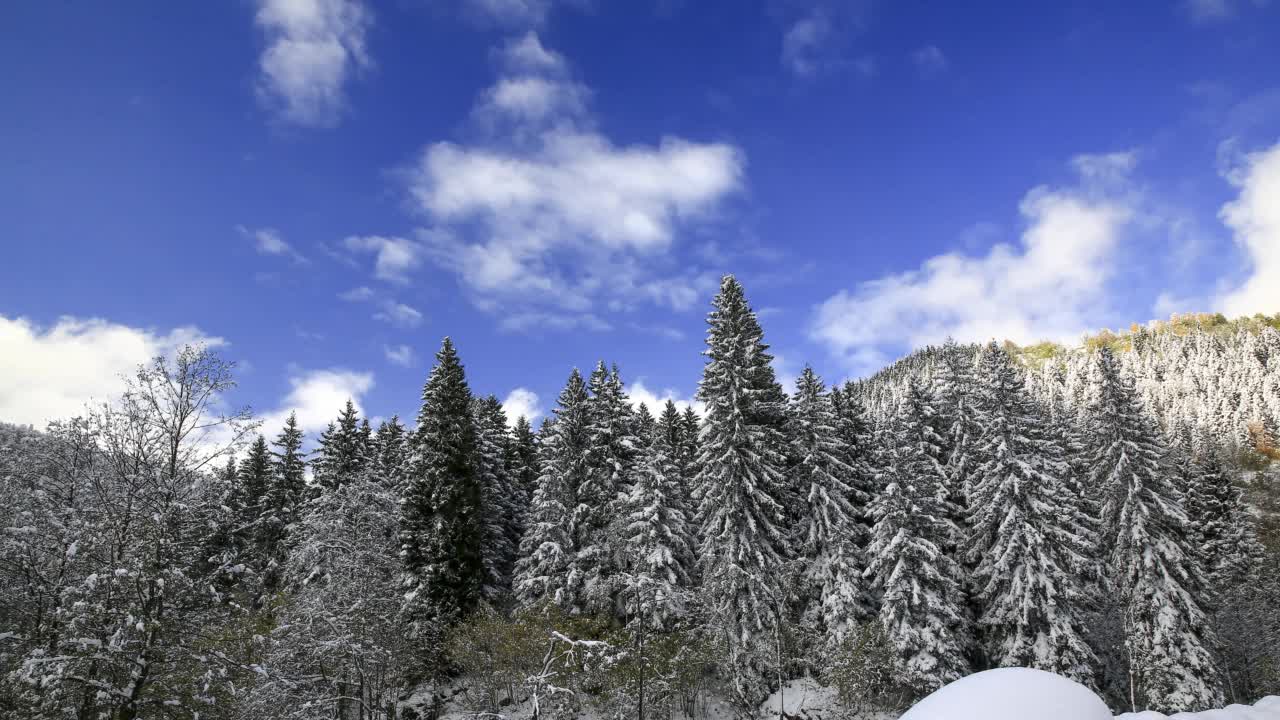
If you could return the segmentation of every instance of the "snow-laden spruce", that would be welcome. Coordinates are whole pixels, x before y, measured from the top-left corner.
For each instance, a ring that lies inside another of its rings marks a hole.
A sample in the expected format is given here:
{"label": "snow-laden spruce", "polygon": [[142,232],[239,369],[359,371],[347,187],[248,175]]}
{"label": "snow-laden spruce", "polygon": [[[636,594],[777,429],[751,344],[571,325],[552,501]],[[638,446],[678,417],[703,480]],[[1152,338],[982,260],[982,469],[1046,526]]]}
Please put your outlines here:
{"label": "snow-laden spruce", "polygon": [[1084,636],[1085,580],[1093,575],[1088,524],[1081,511],[1079,499],[1063,479],[1070,471],[1041,414],[1025,391],[1021,374],[1005,351],[992,342],[980,356],[975,404],[981,431],[973,441],[968,552],[976,567],[975,578],[980,615],[978,620],[986,653],[993,665],[1004,667],[1030,667],[1055,673],[1091,685],[1097,661]]}
{"label": "snow-laden spruce", "polygon": [[423,391],[417,426],[411,444],[411,476],[403,499],[400,532],[400,555],[404,565],[409,615],[419,621],[419,631],[426,632],[425,623],[456,621],[474,609],[481,598],[486,576],[484,564],[484,487],[475,467],[477,434],[472,412],[472,396],[460,361],[451,340],[445,337]]}
{"label": "snow-laden spruce", "polygon": [[785,410],[785,396],[775,377],[763,332],[736,278],[725,276],[708,317],[706,363],[698,395],[706,407],[696,479],[702,540],[700,550],[702,593],[716,637],[726,648],[725,671],[735,697],[748,707],[763,697],[766,677],[775,653],[784,597],[782,583],[786,550],[781,497],[785,464],[781,423]]}
{"label": "snow-laden spruce", "polygon": [[789,451],[794,463],[788,472],[788,484],[804,497],[805,509],[798,533],[806,566],[805,577],[809,585],[809,605],[804,616],[810,626],[822,632],[827,648],[837,647],[844,640],[853,626],[871,615],[871,604],[862,577],[863,561],[859,547],[865,543],[864,528],[856,521],[863,508],[853,506],[853,500],[866,503],[866,497],[848,483],[858,472],[846,460],[850,449],[840,435],[840,422],[822,380],[807,366],[797,380],[795,393],[789,405]]}
{"label": "snow-laden spruce", "polygon": [[930,422],[935,413],[928,395],[913,378],[907,382],[899,407],[885,438],[882,490],[872,503],[873,526],[866,573],[881,601],[879,618],[898,657],[902,682],[919,691],[931,691],[969,672],[970,629],[964,615],[961,567],[943,548],[958,532],[950,518],[955,514],[947,497],[945,468],[938,461],[943,441]]}
{"label": "snow-laden spruce", "polygon": [[634,482],[619,504],[618,526],[614,531],[620,540],[622,576],[621,599],[625,616],[658,630],[671,628],[684,613],[692,584],[695,541],[684,484],[679,479],[675,462],[671,458],[674,450],[664,438],[659,439],[642,449],[634,474]]}
{"label": "snow-laden spruce", "polygon": [[575,367],[559,397],[553,420],[543,424],[538,447],[538,463],[540,470],[526,520],[526,531],[521,543],[516,571],[515,590],[518,601],[527,608],[548,602],[571,612],[580,611],[582,607],[571,578],[576,574],[577,536],[574,512],[578,505],[578,491],[588,472],[589,411],[587,389],[579,371]]}
{"label": "snow-laden spruce", "polygon": [[1143,411],[1132,381],[1123,375],[1112,352],[1106,346],[1098,351],[1087,391],[1088,404],[1087,419],[1092,432],[1091,489],[1102,495],[1102,545],[1109,550],[1107,565],[1111,587],[1123,605],[1126,651],[1129,667],[1131,702],[1135,709],[1178,711],[1219,706],[1222,700],[1221,686],[1212,650],[1214,640],[1199,596],[1203,585],[1181,496],[1154,423]]}

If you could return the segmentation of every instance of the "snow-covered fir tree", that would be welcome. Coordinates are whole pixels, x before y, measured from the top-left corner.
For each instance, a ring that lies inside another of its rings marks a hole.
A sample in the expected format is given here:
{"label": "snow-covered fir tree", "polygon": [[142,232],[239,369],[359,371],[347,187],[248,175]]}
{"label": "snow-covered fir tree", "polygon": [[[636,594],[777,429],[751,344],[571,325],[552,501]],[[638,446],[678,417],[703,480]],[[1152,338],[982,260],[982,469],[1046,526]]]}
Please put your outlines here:
{"label": "snow-covered fir tree", "polygon": [[725,649],[728,677],[737,700],[750,706],[764,695],[767,674],[776,652],[784,602],[783,575],[788,551],[783,527],[784,437],[779,429],[785,409],[785,395],[775,377],[763,332],[739,282],[732,276],[724,277],[708,318],[706,362],[697,395],[706,405],[706,417],[701,434],[696,483],[701,531],[700,563],[703,599],[714,622],[713,630]]}
{"label": "snow-covered fir tree", "polygon": [[483,591],[485,599],[492,602],[505,596],[510,590],[512,574],[521,533],[521,517],[525,502],[522,494],[507,469],[508,436],[506,415],[496,397],[491,395],[474,402],[475,425],[477,430],[477,441],[475,465],[483,490],[482,516],[481,520],[484,530],[483,555],[486,577]]}
{"label": "snow-covered fir tree", "polygon": [[869,598],[862,578],[863,566],[860,547],[865,544],[864,529],[857,521],[860,510],[851,503],[856,498],[866,501],[847,481],[855,476],[856,470],[846,462],[847,448],[840,434],[840,423],[821,378],[807,365],[797,380],[796,389],[789,406],[789,453],[793,459],[788,481],[804,498],[805,509],[798,533],[805,562],[805,575],[810,587],[805,619],[820,628],[828,647],[835,647],[842,643],[852,628],[871,614]]}
{"label": "snow-covered fir tree", "polygon": [[872,502],[871,513],[876,522],[872,527],[865,574],[880,599],[879,619],[897,656],[901,680],[922,695],[970,672],[971,633],[962,605],[961,566],[944,551],[944,546],[956,533],[946,487],[946,470],[938,460],[942,441],[930,421],[935,412],[927,393],[914,378],[908,380],[898,408],[886,436],[880,493]]}
{"label": "snow-covered fir tree", "polygon": [[375,433],[373,443],[375,455],[373,470],[374,476],[387,485],[398,498],[403,493],[409,468],[409,434],[397,415],[393,415],[390,419],[382,422]]}
{"label": "snow-covered fir tree", "polygon": [[1087,391],[1093,474],[1089,485],[1102,495],[1101,542],[1109,550],[1106,567],[1112,588],[1122,602],[1132,704],[1139,709],[1178,711],[1217,706],[1222,699],[1221,686],[1212,653],[1213,639],[1201,601],[1203,584],[1180,494],[1154,422],[1146,415],[1132,381],[1123,374],[1110,348],[1099,349]]}
{"label": "snow-covered fir tree", "polygon": [[600,361],[590,377],[588,386],[591,396],[587,403],[587,468],[578,489],[573,521],[575,532],[576,554],[570,577],[571,590],[589,614],[617,613],[619,590],[619,559],[624,550],[616,533],[614,520],[618,515],[620,498],[630,487],[639,442],[633,432],[634,418],[616,367],[610,370]]}
{"label": "snow-covered fir tree", "polygon": [[647,628],[666,629],[684,613],[688,595],[692,584],[695,540],[684,487],[676,475],[676,467],[669,457],[670,446],[660,441],[646,446],[641,451],[634,474],[634,481],[619,505],[618,526],[615,531],[625,552],[622,556],[621,599],[625,616],[645,624]]}
{"label": "snow-covered fir tree", "polygon": [[1256,569],[1263,555],[1263,549],[1258,541],[1251,516],[1242,499],[1242,493],[1235,485],[1218,452],[1210,452],[1198,459],[1187,458],[1180,464],[1186,489],[1186,506],[1193,546],[1197,548],[1209,589],[1213,591],[1224,591],[1248,579]]}
{"label": "snow-covered fir tree", "polygon": [[507,460],[508,471],[519,488],[527,509],[535,490],[539,473],[537,447],[535,434],[529,421],[525,416],[521,415],[517,419],[512,431]]}
{"label": "snow-covered fir tree", "polygon": [[1034,667],[1092,685],[1097,661],[1084,636],[1085,578],[1092,577],[1090,528],[1081,511],[1079,499],[1063,478],[1070,472],[1041,412],[1026,392],[1021,374],[1009,354],[993,342],[981,353],[973,405],[980,420],[981,433],[967,441],[973,465],[969,467],[971,509],[968,552],[974,564],[981,635],[991,664],[1002,667]]}
{"label": "snow-covered fir tree", "polygon": [[578,547],[574,511],[578,504],[578,489],[588,473],[588,442],[590,423],[587,388],[579,371],[574,369],[559,397],[553,420],[545,422],[539,434],[538,461],[541,471],[532,497],[516,571],[515,589],[518,600],[526,607],[551,603],[572,613],[582,612],[583,605],[575,592],[576,584],[570,584],[570,574],[574,571]]}
{"label": "snow-covered fir tree", "polygon": [[336,423],[331,423],[321,435],[312,465],[317,491],[333,489],[345,479],[355,477],[363,470],[370,451],[368,426],[362,428],[358,412],[352,400],[347,399]]}
{"label": "snow-covered fir tree", "polygon": [[451,340],[446,337],[436,355],[436,363],[423,389],[422,404],[412,442],[411,476],[403,497],[400,533],[400,553],[406,574],[409,614],[424,620],[454,621],[474,609],[481,598],[486,576],[484,564],[485,540],[483,521],[485,515],[483,483],[474,465],[478,441],[471,405],[472,397],[462,365]]}

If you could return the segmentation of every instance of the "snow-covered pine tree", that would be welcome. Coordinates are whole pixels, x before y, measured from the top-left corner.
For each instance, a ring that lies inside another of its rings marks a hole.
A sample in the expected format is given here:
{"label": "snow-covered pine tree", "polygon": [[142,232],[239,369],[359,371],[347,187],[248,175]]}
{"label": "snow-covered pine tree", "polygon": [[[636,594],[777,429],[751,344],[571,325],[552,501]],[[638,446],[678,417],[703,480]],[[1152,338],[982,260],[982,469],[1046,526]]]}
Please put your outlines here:
{"label": "snow-covered pine tree", "polygon": [[655,419],[645,403],[640,403],[634,413],[634,423],[633,434],[641,445],[646,445],[653,442],[656,429],[656,423]]}
{"label": "snow-covered pine tree", "polygon": [[619,500],[631,484],[636,452],[639,442],[633,433],[634,419],[616,367],[610,370],[600,361],[587,383],[591,394],[587,407],[589,425],[587,434],[588,468],[578,489],[573,525],[577,532],[575,560],[570,578],[574,595],[584,604],[582,609],[593,614],[616,614],[618,610],[619,576],[618,561],[624,550],[615,532]]}
{"label": "snow-covered pine tree", "polygon": [[390,419],[382,422],[375,434],[373,444],[375,450],[374,477],[388,486],[398,498],[403,493],[409,465],[409,434],[397,415],[393,415]]}
{"label": "snow-covered pine tree", "polygon": [[764,694],[769,666],[775,662],[784,599],[785,533],[779,525],[785,511],[779,499],[784,481],[784,437],[778,428],[785,411],[785,395],[776,380],[762,330],[745,297],[741,284],[732,275],[724,277],[708,318],[706,363],[697,396],[707,405],[696,478],[701,530],[700,560],[704,601],[716,627],[712,628],[727,653],[724,666],[737,701],[752,707]]}
{"label": "snow-covered pine tree", "polygon": [[572,591],[570,576],[575,565],[577,549],[574,509],[578,506],[577,492],[588,471],[588,442],[590,421],[587,388],[579,371],[574,369],[559,396],[554,419],[543,423],[538,440],[538,463],[541,470],[531,502],[516,571],[515,589],[518,601],[525,607],[551,603],[572,613],[581,612],[582,606]]}
{"label": "snow-covered pine tree", "polygon": [[789,406],[789,453],[794,463],[788,470],[788,483],[800,493],[806,504],[799,531],[805,565],[805,575],[809,585],[804,616],[811,627],[820,628],[827,648],[839,647],[854,626],[871,615],[870,602],[862,578],[863,562],[859,548],[866,540],[861,536],[864,529],[857,521],[858,511],[850,501],[858,493],[846,482],[857,473],[845,460],[847,448],[840,434],[840,424],[822,379],[807,365],[797,380],[796,389]]}
{"label": "snow-covered pine tree", "polygon": [[1186,509],[1193,541],[1198,550],[1209,589],[1215,593],[1225,591],[1248,579],[1261,561],[1263,549],[1257,538],[1249,512],[1243,501],[1241,491],[1236,487],[1218,452],[1211,452],[1195,460],[1186,459],[1181,465],[1186,491]]}
{"label": "snow-covered pine tree", "polygon": [[887,433],[881,491],[871,504],[873,524],[865,574],[881,598],[879,619],[898,658],[902,681],[922,695],[969,673],[970,631],[963,611],[959,564],[943,550],[943,546],[956,532],[946,490],[946,471],[938,460],[942,441],[932,426],[932,400],[913,376],[909,378]]}
{"label": "snow-covered pine tree", "polygon": [[617,533],[625,553],[623,560],[621,598],[626,618],[637,620],[650,629],[670,629],[672,622],[683,614],[692,579],[691,569],[694,562],[694,538],[684,488],[676,475],[676,467],[668,455],[670,448],[665,442],[657,441],[642,448],[634,474],[635,480],[620,503]]}
{"label": "snow-covered pine tree", "polygon": [[867,417],[866,410],[854,384],[848,381],[843,388],[831,388],[830,395],[832,408],[836,416],[838,432],[845,462],[853,472],[846,480],[852,491],[850,498],[856,512],[855,520],[860,527],[857,537],[860,550],[864,549],[869,539],[872,520],[868,510],[871,499],[880,491],[876,476],[875,431]]}
{"label": "snow-covered pine tree", "polygon": [[522,529],[536,487],[539,474],[538,455],[536,437],[527,418],[521,414],[517,419],[511,434],[507,459],[508,471],[519,489],[522,499]]}
{"label": "snow-covered pine tree", "polygon": [[349,478],[354,477],[363,470],[367,459],[369,440],[367,433],[361,427],[359,415],[351,399],[347,399],[336,423],[332,423],[321,435],[316,453],[317,457],[312,463],[316,486],[319,491],[333,489]]}
{"label": "snow-covered pine tree", "polygon": [[1102,494],[1101,543],[1110,550],[1107,565],[1111,586],[1124,606],[1124,624],[1129,668],[1131,701],[1134,707],[1173,712],[1220,706],[1222,694],[1211,650],[1213,640],[1201,602],[1202,584],[1180,494],[1165,460],[1159,432],[1140,404],[1132,379],[1125,377],[1109,347],[1099,348],[1086,393],[1088,400],[1087,420],[1092,432],[1091,486]]}
{"label": "snow-covered pine tree", "polygon": [[451,340],[446,336],[436,356],[436,363],[425,385],[412,446],[411,475],[403,500],[400,534],[401,556],[406,574],[409,615],[416,620],[452,622],[474,609],[480,600],[485,579],[484,556],[484,489],[475,467],[477,434],[471,411],[472,398],[461,362]]}
{"label": "snow-covered pine tree", "polygon": [[287,554],[287,543],[290,530],[301,518],[307,495],[304,456],[302,450],[303,434],[297,423],[296,414],[291,412],[278,436],[273,441],[271,455],[272,473],[270,485],[264,500],[264,508],[259,519],[259,537],[267,560],[263,581],[264,590],[271,592],[280,586],[281,570]]}
{"label": "snow-covered pine tree", "polygon": [[940,419],[945,430],[946,450],[945,467],[948,473],[948,489],[951,501],[962,509],[966,509],[973,467],[984,459],[972,457],[973,444],[982,430],[976,416],[974,396],[978,390],[974,375],[974,354],[971,346],[961,346],[949,339],[939,351],[934,381]]}
{"label": "snow-covered pine tree", "polygon": [[485,599],[493,602],[505,596],[510,590],[512,573],[521,532],[520,524],[523,504],[518,487],[508,472],[506,464],[508,448],[507,420],[501,404],[493,394],[474,402],[475,425],[477,429],[476,468],[484,493],[482,524],[484,528],[483,557],[487,578],[483,590]]}
{"label": "snow-covered pine tree", "polygon": [[1084,636],[1085,579],[1092,576],[1089,527],[1078,504],[1078,498],[1062,479],[1069,471],[1043,417],[1024,389],[1024,380],[1008,353],[993,342],[981,353],[973,408],[980,419],[980,434],[967,440],[972,455],[981,461],[969,467],[970,530],[967,545],[970,561],[974,563],[980,627],[987,658],[996,667],[1030,667],[1060,674],[1082,683],[1093,685],[1097,661]]}

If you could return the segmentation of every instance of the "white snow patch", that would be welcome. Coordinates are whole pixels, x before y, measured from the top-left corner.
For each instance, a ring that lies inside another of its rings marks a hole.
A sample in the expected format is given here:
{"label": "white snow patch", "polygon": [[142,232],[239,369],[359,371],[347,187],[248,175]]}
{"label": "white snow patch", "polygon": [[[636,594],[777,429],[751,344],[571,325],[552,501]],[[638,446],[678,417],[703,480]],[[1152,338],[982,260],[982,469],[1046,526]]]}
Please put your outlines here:
{"label": "white snow patch", "polygon": [[1049,672],[1024,668],[1002,668],[973,674],[951,683],[923,699],[904,715],[901,720],[1036,720],[1112,720],[1111,712],[1103,701],[1085,686]]}

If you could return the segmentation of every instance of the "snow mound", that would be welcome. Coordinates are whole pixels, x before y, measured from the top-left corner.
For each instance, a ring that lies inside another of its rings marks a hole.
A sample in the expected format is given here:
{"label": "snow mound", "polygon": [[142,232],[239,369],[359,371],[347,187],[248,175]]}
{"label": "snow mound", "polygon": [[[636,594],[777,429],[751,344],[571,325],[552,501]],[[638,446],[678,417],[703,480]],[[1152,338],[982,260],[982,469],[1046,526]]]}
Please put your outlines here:
{"label": "snow mound", "polygon": [[1269,696],[1260,700],[1252,706],[1233,704],[1225,708],[1193,713],[1179,713],[1169,716],[1153,711],[1146,711],[1138,713],[1128,713],[1116,716],[1116,720],[1280,720],[1280,696]]}
{"label": "snow mound", "polygon": [[904,715],[900,720],[1112,720],[1111,712],[1103,701],[1085,686],[1049,672],[1025,668],[1001,668],[969,675],[942,688],[923,699]]}

